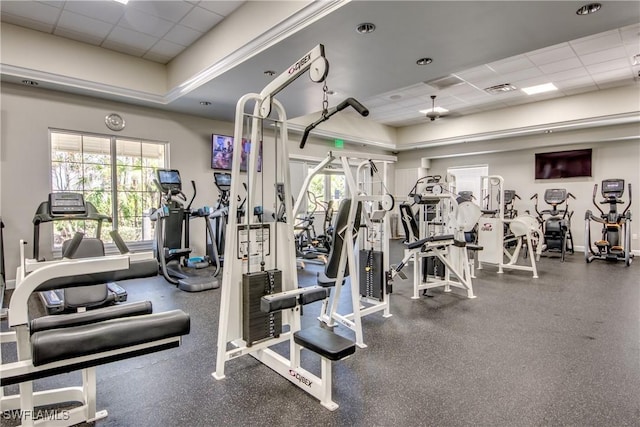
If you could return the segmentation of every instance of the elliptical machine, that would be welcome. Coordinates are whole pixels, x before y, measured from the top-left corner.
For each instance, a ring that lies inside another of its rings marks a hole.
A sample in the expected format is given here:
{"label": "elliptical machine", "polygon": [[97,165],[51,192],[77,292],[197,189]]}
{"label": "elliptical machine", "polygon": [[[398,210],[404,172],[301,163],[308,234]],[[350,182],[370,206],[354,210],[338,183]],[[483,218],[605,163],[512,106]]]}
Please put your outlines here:
{"label": "elliptical machine", "polygon": [[[622,213],[618,213],[617,204],[625,204],[621,199],[624,192],[624,179],[604,179],[601,185],[601,192],[603,199],[599,204],[609,204],[609,212],[605,213],[595,201],[598,185],[595,183],[592,198],[593,203],[600,212],[600,217],[593,215],[591,211],[587,210],[585,216],[585,259],[587,263],[597,259],[615,262],[624,260],[626,267],[630,265],[634,256],[631,252],[631,214],[629,210],[632,202],[631,189],[631,183],[628,184],[629,196],[628,205]],[[602,238],[594,243],[596,250],[592,248],[590,233],[590,224],[592,220],[602,224]]]}
{"label": "elliptical machine", "polygon": [[[170,170],[158,169],[156,173],[156,183],[161,193],[160,207],[150,214],[150,219],[156,222],[155,239],[157,255],[161,271],[165,279],[170,283],[177,285],[179,289],[188,292],[198,292],[217,288],[221,285],[217,276],[220,270],[220,262],[218,258],[214,234],[208,217],[210,213],[208,209],[191,210],[191,206],[196,196],[195,182],[192,181],[194,192],[188,204],[186,195],[182,191],[181,178],[178,170]],[[206,229],[210,239],[214,258],[204,257],[189,258],[192,250],[189,246],[190,239],[189,230],[189,225],[191,217],[203,217],[206,221]],[[211,271],[215,263],[215,270]]]}
{"label": "elliptical machine", "polygon": [[[538,220],[543,228],[544,241],[542,251],[553,251],[561,253],[561,261],[564,262],[567,250],[572,254],[574,253],[574,247],[571,229],[571,218],[574,212],[569,210],[568,197],[575,198],[572,194],[565,189],[546,189],[544,195],[544,199],[547,204],[551,205],[551,209],[538,210],[538,193],[534,194],[529,200],[535,199],[534,207],[538,216]],[[564,209],[557,209],[563,205]]]}

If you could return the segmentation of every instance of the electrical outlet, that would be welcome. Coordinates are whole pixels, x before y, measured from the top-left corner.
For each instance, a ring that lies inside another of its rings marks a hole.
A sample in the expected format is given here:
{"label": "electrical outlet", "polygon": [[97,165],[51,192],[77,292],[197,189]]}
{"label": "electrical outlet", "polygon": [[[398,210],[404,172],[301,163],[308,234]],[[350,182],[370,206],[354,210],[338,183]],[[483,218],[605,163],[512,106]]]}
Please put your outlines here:
{"label": "electrical outlet", "polygon": [[638,234],[634,234],[636,233],[632,234],[632,240],[638,240]]}

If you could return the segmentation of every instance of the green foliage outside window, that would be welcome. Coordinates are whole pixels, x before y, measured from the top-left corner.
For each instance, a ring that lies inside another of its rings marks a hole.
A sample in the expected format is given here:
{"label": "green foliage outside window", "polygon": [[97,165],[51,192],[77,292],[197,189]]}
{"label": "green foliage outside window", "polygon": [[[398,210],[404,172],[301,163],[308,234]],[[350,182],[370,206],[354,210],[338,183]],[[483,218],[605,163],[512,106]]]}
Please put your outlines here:
{"label": "green foliage outside window", "polygon": [[[92,203],[98,212],[111,216],[123,239],[130,242],[153,239],[153,225],[148,217],[149,210],[158,206],[159,197],[153,183],[155,169],[165,166],[165,144],[154,143],[108,137],[57,132],[51,132],[51,156],[52,192],[77,192],[82,193],[86,201]],[[87,236],[95,236],[95,222],[71,221],[54,222],[54,246],[58,247],[76,231],[84,231]],[[101,238],[106,242],[111,242],[108,231],[112,228],[110,224],[104,224]],[[115,166],[115,177],[113,172]]]}

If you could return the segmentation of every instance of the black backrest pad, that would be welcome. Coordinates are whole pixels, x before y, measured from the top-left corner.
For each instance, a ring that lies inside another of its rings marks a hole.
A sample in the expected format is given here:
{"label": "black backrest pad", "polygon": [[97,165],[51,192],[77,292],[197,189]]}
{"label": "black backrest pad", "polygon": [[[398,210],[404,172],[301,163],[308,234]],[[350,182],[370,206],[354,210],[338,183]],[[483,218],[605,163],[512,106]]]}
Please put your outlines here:
{"label": "black backrest pad", "polygon": [[190,316],[179,309],[167,312],[108,320],[96,323],[60,329],[55,329],[36,332],[31,337],[33,366],[37,366],[81,356],[93,355],[107,351],[114,350],[188,334],[190,329]]}
{"label": "black backrest pad", "polygon": [[31,320],[30,325],[30,334],[40,331],[77,326],[94,323],[110,319],[134,316],[152,313],[152,303],[148,301],[140,301],[140,302],[121,304],[94,310],[63,315],[53,315],[41,317]]}
{"label": "black backrest pad", "polygon": [[[84,237],[81,242],[76,252],[74,253],[73,258],[83,258],[104,256],[105,254],[103,242],[99,239],[95,238],[90,238]],[[71,242],[71,240],[65,240],[62,245],[62,253],[64,253]]]}
{"label": "black backrest pad", "polygon": [[[351,199],[343,199],[339,206],[332,235],[332,244],[327,263],[325,267],[325,273],[328,278],[337,278],[341,252],[344,241],[345,230],[343,230],[347,224],[351,203]],[[360,226],[362,206],[362,202],[358,202],[355,219],[353,226],[353,232],[354,240],[351,244],[355,242]],[[348,275],[349,270],[347,262],[345,269],[345,275]]]}
{"label": "black backrest pad", "polygon": [[410,205],[405,203],[399,204],[400,216],[405,234],[406,238],[410,241],[414,239],[417,240],[419,235],[418,225]]}

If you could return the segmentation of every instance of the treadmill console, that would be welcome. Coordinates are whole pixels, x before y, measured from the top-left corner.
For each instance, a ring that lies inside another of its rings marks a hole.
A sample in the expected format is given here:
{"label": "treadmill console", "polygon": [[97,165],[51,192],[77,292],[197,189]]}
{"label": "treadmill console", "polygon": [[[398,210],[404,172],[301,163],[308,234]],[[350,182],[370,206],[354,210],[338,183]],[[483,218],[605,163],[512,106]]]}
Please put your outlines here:
{"label": "treadmill console", "polygon": [[621,198],[624,192],[624,179],[606,179],[602,181],[601,191],[602,195],[606,199],[614,198],[617,199]]}
{"label": "treadmill console", "polygon": [[223,192],[227,192],[230,190],[231,180],[231,174],[228,173],[214,172],[214,176],[215,184],[220,191]]}
{"label": "treadmill console", "polygon": [[554,205],[560,204],[564,202],[567,198],[567,189],[546,189],[544,195],[544,199],[547,204]]}
{"label": "treadmill console", "polygon": [[168,192],[181,191],[181,180],[180,175],[178,170],[157,169],[157,180],[161,187],[163,191]]}
{"label": "treadmill console", "polygon": [[49,193],[49,215],[52,217],[56,217],[74,215],[87,215],[87,209],[84,200],[83,195],[79,193],[70,193],[65,192],[61,193]]}

